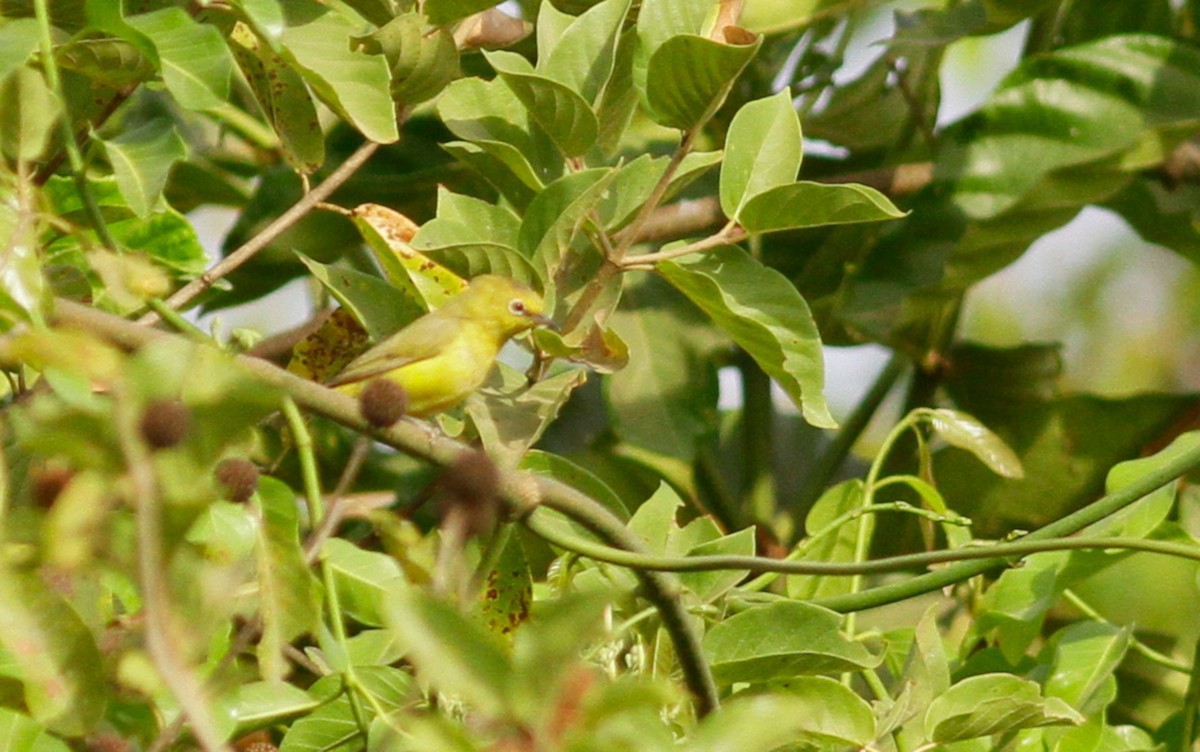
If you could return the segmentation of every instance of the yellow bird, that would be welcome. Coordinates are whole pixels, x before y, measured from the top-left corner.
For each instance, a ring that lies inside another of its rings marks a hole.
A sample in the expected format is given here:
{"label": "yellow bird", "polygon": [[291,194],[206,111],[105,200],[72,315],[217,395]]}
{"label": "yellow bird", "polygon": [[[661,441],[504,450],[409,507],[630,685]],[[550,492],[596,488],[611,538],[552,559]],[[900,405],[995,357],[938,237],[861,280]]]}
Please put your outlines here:
{"label": "yellow bird", "polygon": [[407,394],[407,415],[426,417],[446,410],[462,402],[484,383],[501,348],[513,336],[539,325],[553,325],[542,313],[544,304],[537,293],[520,283],[502,276],[483,275],[473,279],[464,291],[380,342],[351,362],[326,385],[351,396],[358,396],[367,383],[376,378],[386,378],[402,387]]}

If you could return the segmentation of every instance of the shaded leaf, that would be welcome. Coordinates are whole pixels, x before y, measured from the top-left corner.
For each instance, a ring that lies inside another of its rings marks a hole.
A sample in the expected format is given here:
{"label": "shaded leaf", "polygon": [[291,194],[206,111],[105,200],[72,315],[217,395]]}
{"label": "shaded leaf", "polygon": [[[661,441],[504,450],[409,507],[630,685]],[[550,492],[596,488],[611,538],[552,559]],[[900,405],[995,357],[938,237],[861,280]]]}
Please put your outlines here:
{"label": "shaded leaf", "polygon": [[874,720],[869,706],[849,689],[830,679],[814,678],[797,679],[785,685],[779,693],[748,697],[736,697],[716,713],[703,720],[681,749],[691,752],[719,752],[733,749],[773,750],[785,744],[810,746],[847,745],[864,748],[874,737]]}

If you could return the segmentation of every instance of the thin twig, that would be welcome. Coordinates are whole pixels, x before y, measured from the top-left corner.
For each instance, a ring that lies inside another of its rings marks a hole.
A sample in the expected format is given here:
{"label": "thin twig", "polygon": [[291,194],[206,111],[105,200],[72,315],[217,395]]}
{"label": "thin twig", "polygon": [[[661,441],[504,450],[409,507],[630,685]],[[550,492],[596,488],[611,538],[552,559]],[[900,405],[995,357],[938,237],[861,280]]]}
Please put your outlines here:
{"label": "thin twig", "polygon": [[[379,144],[368,141],[361,146],[319,185],[306,194],[295,204],[254,237],[219,261],[198,277],[177,291],[166,300],[166,304],[177,310],[182,309],[217,281],[242,265],[267,246],[316,206],[324,201],[359,169],[378,150]],[[147,326],[155,324],[159,321],[158,313],[147,313],[138,322]]]}
{"label": "thin twig", "polygon": [[133,402],[119,387],[117,391],[118,441],[127,466],[136,514],[137,561],[139,585],[141,590],[147,652],[161,678],[174,696],[198,743],[209,752],[219,752],[227,749],[211,711],[203,683],[179,651],[180,641],[177,626],[172,618],[163,551],[162,523],[158,486],[152,458],[137,434],[137,412]]}

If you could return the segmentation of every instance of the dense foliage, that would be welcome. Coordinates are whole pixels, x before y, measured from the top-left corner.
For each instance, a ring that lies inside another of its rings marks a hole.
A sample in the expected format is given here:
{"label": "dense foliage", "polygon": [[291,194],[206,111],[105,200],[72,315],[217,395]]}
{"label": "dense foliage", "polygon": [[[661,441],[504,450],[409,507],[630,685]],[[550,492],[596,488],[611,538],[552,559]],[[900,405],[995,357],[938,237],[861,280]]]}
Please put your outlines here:
{"label": "dense foliage", "polygon": [[[1200,463],[1193,394],[1118,396],[1064,391],[1057,344],[990,345],[961,338],[960,313],[977,286],[1089,206],[1107,208],[1146,240],[1199,262],[1196,135],[1200,128],[1200,5],[1193,0],[910,0],[599,0],[327,0],[0,0],[0,356],[8,388],[0,419],[0,748],[20,752],[189,748],[315,750],[1107,750],[1193,749],[1200,700],[1197,494],[1179,479]],[[364,348],[441,304],[482,273],[513,277],[540,291],[557,326],[521,336],[477,395],[433,420],[395,419],[397,395],[382,388],[357,401],[319,385]],[[1017,65],[965,118],[939,119],[942,82],[955,52],[997,34],[1024,40]],[[825,399],[825,352],[866,342],[888,348],[890,360],[839,426]],[[221,330],[219,314],[304,278],[312,310],[274,335]],[[216,207],[236,216],[217,261],[198,239],[194,210]],[[891,21],[889,37],[861,52],[862,30]],[[181,313],[217,313],[209,333]]]}

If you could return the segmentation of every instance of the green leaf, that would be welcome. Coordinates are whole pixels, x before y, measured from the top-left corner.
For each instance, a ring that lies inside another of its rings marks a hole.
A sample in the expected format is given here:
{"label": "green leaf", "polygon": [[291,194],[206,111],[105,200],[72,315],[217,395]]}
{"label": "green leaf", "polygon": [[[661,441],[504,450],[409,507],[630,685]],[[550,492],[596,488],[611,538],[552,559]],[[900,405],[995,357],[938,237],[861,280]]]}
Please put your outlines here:
{"label": "green leaf", "polygon": [[712,627],[704,637],[703,648],[718,683],[726,685],[738,682],[755,683],[788,679],[807,675],[857,670],[876,666],[881,661],[869,653],[861,644],[846,639],[839,632],[842,615],[810,604],[796,601],[779,601],[769,605],[755,607],[734,615]]}
{"label": "green leaf", "polygon": [[299,537],[299,525],[295,495],[285,484],[271,477],[260,477],[258,496],[260,503],[261,523],[257,562],[258,566],[259,604],[263,625],[263,635],[258,644],[258,654],[264,677],[270,681],[280,681],[286,672],[286,662],[281,654],[284,646],[303,634],[314,632],[321,612],[317,583],[305,560]]}
{"label": "green leaf", "polygon": [[795,181],[802,162],[802,137],[800,120],[793,106],[790,90],[785,89],[772,96],[750,102],[742,106],[732,120],[726,135],[725,155],[720,174],[720,201],[723,212],[731,219],[738,220],[743,208],[750,199],[771,189],[791,184]]}
{"label": "green leaf", "polygon": [[398,290],[377,277],[350,269],[322,264],[300,254],[296,254],[300,260],[339,303],[359,321],[375,341],[379,341],[422,315],[425,311],[408,297],[398,294]]}
{"label": "green leaf", "polygon": [[391,557],[381,553],[364,550],[343,539],[329,538],[322,547],[321,554],[326,566],[330,568],[342,608],[350,616],[360,623],[371,626],[384,626],[389,610],[388,602],[405,590],[405,579],[398,563]]}
{"label": "green leaf", "polygon": [[763,370],[776,381],[801,409],[807,421],[815,426],[827,428],[835,425],[822,393],[824,381],[822,350],[818,332],[804,300],[786,278],[756,261],[739,248],[726,246],[704,256],[660,263],[657,268],[664,277],[710,316],[718,326],[751,355]]}
{"label": "green leaf", "polygon": [[[1174,508],[1176,499],[1176,484],[1166,484],[1129,506],[1085,529],[1086,533],[1094,535],[1145,537],[1158,528]],[[1154,471],[1164,463],[1191,451],[1200,443],[1200,432],[1191,431],[1177,437],[1165,448],[1151,456],[1123,462],[1113,466],[1106,477],[1105,492],[1112,493]]]}
{"label": "green leaf", "polygon": [[187,149],[171,121],[165,118],[158,118],[147,122],[136,128],[126,130],[110,139],[100,139],[112,164],[118,186],[127,204],[138,217],[145,218],[157,207],[171,169],[176,162],[187,157]]}
{"label": "green leaf", "polygon": [[457,608],[419,589],[406,590],[403,597],[390,599],[387,604],[390,627],[409,645],[408,659],[416,666],[419,675],[439,689],[461,698],[482,713],[501,718],[508,707],[513,670],[496,637],[463,615]]}
{"label": "green leaf", "polygon": [[587,374],[583,368],[573,367],[530,385],[525,376],[502,363],[498,363],[492,377],[482,390],[468,397],[466,409],[488,454],[503,466],[515,466],[528,449],[536,442],[556,416],[574,389],[586,382]]}
{"label": "green leaf", "polygon": [[519,244],[520,218],[509,209],[440,188],[438,195],[438,216],[422,225],[410,242],[413,248],[440,261],[464,278],[470,278],[485,273],[498,274],[516,279],[538,290],[544,285],[530,262],[516,250]]}
{"label": "green leaf", "polygon": [[553,478],[582,492],[605,507],[622,520],[629,520],[629,512],[619,495],[601,479],[585,468],[561,456],[535,449],[526,453],[518,467],[536,475]]}
{"label": "green leaf", "polygon": [[32,18],[9,18],[0,28],[0,81],[22,65],[37,48],[39,43],[38,22]]}
{"label": "green leaf", "polygon": [[[823,532],[821,537],[809,542],[804,542],[804,552],[800,560],[816,562],[849,562],[854,560],[860,529],[867,540],[871,539],[875,523],[873,515],[847,521],[831,532],[827,528],[839,517],[864,505],[865,486],[860,479],[851,479],[826,490],[809,511],[805,521],[805,531],[810,536]],[[799,601],[851,592],[853,585],[852,578],[806,575],[789,575],[787,579],[787,595]]]}
{"label": "green leaf", "polygon": [[588,218],[591,211],[599,204],[617,172],[610,168],[595,168],[566,175],[548,186],[534,198],[525,211],[518,238],[520,252],[528,258],[544,279],[552,279],[557,271],[560,263],[569,251],[572,241]]}
{"label": "green leaf", "polygon": [[8,708],[0,708],[0,748],[8,752],[67,752],[71,749],[64,741],[50,734],[46,728],[28,716]]}
{"label": "green leaf", "polygon": [[737,78],[761,46],[761,38],[756,38],[753,43],[741,45],[724,44],[701,36],[681,35],[670,38],[651,55],[648,63],[646,97],[652,118],[661,125],[686,131],[701,125],[720,107]]}
{"label": "green leaf", "polygon": [[55,132],[62,108],[58,99],[45,83],[43,76],[29,67],[21,67],[0,82],[0,146],[5,156],[13,160],[34,161],[41,157]]}
{"label": "green leaf", "polygon": [[[711,526],[712,537],[682,552],[687,556],[729,555],[738,556],[754,556],[756,551],[755,531],[753,527],[748,527],[731,534],[718,537],[716,525],[709,518],[700,518],[692,522],[681,531],[680,539],[688,534],[693,528]],[[679,577],[682,583],[697,596],[702,603],[711,603],[745,579],[749,572],[745,570],[719,570],[721,571],[680,573]]]}
{"label": "green leaf", "polygon": [[1054,634],[1043,652],[1049,656],[1048,670],[1043,689],[1045,696],[1061,698],[1081,713],[1091,715],[1102,712],[1105,702],[1095,702],[1104,699],[1099,691],[1111,679],[1127,652],[1131,636],[1129,629],[1102,622],[1084,621],[1068,625]]}
{"label": "green leaf", "polygon": [[[508,171],[530,188],[538,190],[562,173],[562,161],[553,143],[536,123],[530,111],[500,76],[490,81],[467,77],[451,84],[438,99],[438,112],[448,129],[458,137],[475,143],[508,167]],[[503,144],[508,149],[503,149],[497,144]]]}
{"label": "green leaf", "polygon": [[313,710],[319,706],[320,702],[302,689],[286,683],[261,681],[242,684],[237,688],[232,708],[233,716],[240,729],[255,728],[277,722],[283,719]]}
{"label": "green leaf", "polygon": [[55,48],[55,57],[61,68],[79,73],[93,81],[111,87],[122,87],[138,84],[155,75],[157,69],[152,59],[142,54],[138,46],[125,39],[115,38],[74,39]]}
{"label": "green leaf", "polygon": [[636,26],[637,42],[632,63],[632,71],[635,87],[644,96],[647,90],[647,68],[650,57],[668,40],[676,35],[685,34],[695,35],[700,33],[707,14],[705,3],[692,2],[688,0],[643,0],[639,6]]}
{"label": "green leaf", "polygon": [[490,183],[502,197],[519,210],[524,210],[535,195],[535,191],[542,187],[532,168],[520,150],[508,143],[497,141],[482,141],[473,143],[462,141],[450,141],[441,145],[446,152],[472,169]]}
{"label": "green leaf", "polygon": [[[587,103],[594,103],[612,74],[621,25],[629,9],[630,0],[601,0],[569,23],[556,40],[552,49],[542,49],[539,45],[538,73],[560,82],[580,94]],[[552,5],[545,15],[553,11]],[[543,17],[539,12],[539,24]]]}
{"label": "green leaf", "polygon": [[[101,654],[90,632],[76,611],[60,596],[48,588],[35,576],[8,569],[0,573],[0,641],[19,667],[26,706],[35,721],[55,733],[73,737],[87,735],[103,717],[109,694]],[[20,737],[32,741],[29,727],[10,717],[9,722],[19,731]]]}
{"label": "green leaf", "polygon": [[[664,173],[670,157],[653,157],[645,153],[619,169],[600,211],[610,232],[615,232],[629,223],[646,202]],[[721,163],[723,153],[719,151],[706,152],[689,152],[679,164],[663,196],[663,201],[667,201],[689,184],[712,167]]]}
{"label": "green leaf", "polygon": [[813,677],[794,680],[783,687],[781,692],[762,696],[737,697],[703,720],[681,749],[685,752],[719,752],[725,750],[768,750],[786,746],[827,748],[844,746],[865,747],[874,739],[874,719],[869,706],[851,690],[830,679]]}
{"label": "green leaf", "polygon": [[394,105],[389,92],[390,78],[387,62],[382,56],[365,54],[354,49],[350,40],[360,29],[353,21],[335,11],[327,11],[307,19],[304,23],[288,27],[281,35],[283,54],[294,65],[321,100],[341,115],[369,139],[381,143],[390,143],[397,140],[398,134]]}
{"label": "green leaf", "polygon": [[743,228],[752,234],[830,225],[877,221],[901,218],[906,214],[896,208],[887,197],[872,188],[854,184],[835,185],[801,181],[770,189],[749,199],[741,209],[738,219]]}
{"label": "green leaf", "polygon": [[300,73],[283,57],[246,25],[239,21],[230,33],[229,43],[238,64],[250,85],[256,100],[274,131],[278,135],[285,159],[294,169],[310,175],[321,167],[325,159],[324,136],[319,122],[315,105]]}
{"label": "green leaf", "polygon": [[599,126],[595,114],[582,96],[564,84],[530,71],[527,62],[519,54],[508,52],[485,52],[485,57],[543,130],[567,157],[581,156],[595,144]]}
{"label": "green leaf", "polygon": [[128,17],[125,22],[151,41],[158,55],[164,82],[174,98],[183,106],[192,110],[206,110],[220,107],[229,94],[229,77],[233,67],[232,59],[220,33],[215,27],[198,23],[182,8],[169,7],[157,11]]}
{"label": "green leaf", "polygon": [[517,627],[529,618],[533,595],[533,582],[529,564],[522,548],[519,537],[510,533],[495,566],[483,574],[483,580],[473,614],[493,633],[511,640]]}
{"label": "green leaf", "polygon": [[1022,478],[1024,474],[1019,459],[1003,440],[975,418],[962,412],[946,409],[932,409],[922,411],[922,415],[936,434],[953,446],[969,451],[996,473],[1007,478]]}
{"label": "green leaf", "polygon": [[425,16],[415,11],[397,15],[376,31],[357,40],[363,44],[366,52],[373,54],[383,54],[387,60],[392,74],[391,95],[399,105],[411,106],[436,96],[459,74],[459,59],[458,50],[450,30],[443,28],[429,28]]}
{"label": "green leaf", "polygon": [[1022,729],[1051,725],[1077,725],[1084,721],[1084,717],[1058,697],[1042,697],[1037,684],[1009,674],[984,674],[968,678],[952,686],[932,702],[926,714],[924,723],[927,736],[934,741],[943,743],[1006,733]]}
{"label": "green leaf", "polygon": [[[296,721],[287,729],[279,746],[280,752],[358,752],[364,749],[365,743],[360,734],[354,713],[346,696],[342,694],[326,702],[308,715]],[[308,691],[315,698],[324,699],[339,691],[339,686],[342,682],[341,676],[334,675],[321,678]],[[363,703],[370,712],[368,703]]]}

